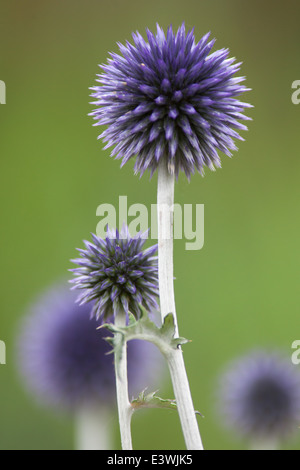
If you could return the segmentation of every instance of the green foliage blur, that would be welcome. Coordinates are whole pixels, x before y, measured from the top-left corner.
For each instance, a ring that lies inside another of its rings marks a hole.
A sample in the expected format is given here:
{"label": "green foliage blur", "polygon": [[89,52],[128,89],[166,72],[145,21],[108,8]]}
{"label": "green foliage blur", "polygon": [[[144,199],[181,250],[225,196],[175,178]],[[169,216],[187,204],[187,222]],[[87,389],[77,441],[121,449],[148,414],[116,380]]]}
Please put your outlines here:
{"label": "green foliage blur", "polygon": [[[7,105],[0,105],[1,277],[0,316],[0,340],[5,341],[7,349],[7,365],[0,365],[0,449],[73,449],[74,418],[39,406],[24,389],[18,374],[15,350],[16,337],[21,320],[37,294],[58,279],[66,276],[77,247],[97,229],[96,207],[103,203],[118,204],[119,195],[128,195],[128,204],[143,203],[149,206],[156,201],[156,176],[150,181],[147,173],[141,180],[133,174],[133,161],[121,169],[97,139],[99,128],[92,127],[89,87],[93,86],[98,64],[105,62],[109,51],[118,51],[116,43],[130,39],[132,31],[138,30],[144,35],[146,28],[154,29],[157,21],[165,29],[171,22],[176,29],[184,20],[189,28],[194,26],[197,39],[209,30],[217,40],[215,48],[229,47],[231,56],[243,61],[242,72],[251,91],[244,98],[255,106],[248,114],[254,119],[233,158],[222,156],[223,168],[214,173],[207,170],[204,178],[196,174],[189,184],[182,175],[176,186],[176,203],[205,204],[205,244],[201,251],[185,251],[185,240],[175,242],[176,301],[181,335],[193,341],[183,348],[195,406],[205,417],[198,420],[206,449],[245,449],[248,444],[225,429],[216,410],[217,379],[228,361],[256,347],[278,348],[291,355],[291,342],[300,337],[299,312],[299,137],[300,107],[291,103],[292,81],[300,79],[299,32],[300,3],[295,0],[284,2],[277,0],[242,2],[238,0],[152,0],[111,0],[72,0],[44,2],[36,0],[0,0],[0,78],[7,86]],[[134,417],[133,440],[135,449],[185,449],[176,412],[150,409]],[[166,380],[160,393],[165,397],[173,398],[171,384]],[[114,427],[115,448],[120,448],[116,415]],[[292,449],[300,448],[300,436],[285,445]]]}

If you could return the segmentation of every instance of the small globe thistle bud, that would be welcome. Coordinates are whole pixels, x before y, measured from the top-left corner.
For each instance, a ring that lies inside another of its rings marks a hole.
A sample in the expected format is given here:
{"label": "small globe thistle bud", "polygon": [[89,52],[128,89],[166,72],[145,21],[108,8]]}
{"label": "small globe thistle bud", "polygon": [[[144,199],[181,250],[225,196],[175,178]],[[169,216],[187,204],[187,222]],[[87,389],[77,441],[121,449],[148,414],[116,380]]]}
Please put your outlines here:
{"label": "small globe thistle bud", "polygon": [[281,440],[291,433],[298,430],[300,423],[300,373],[292,364],[289,358],[284,357],[278,353],[261,351],[255,351],[250,354],[232,363],[222,377],[220,385],[219,401],[222,413],[225,417],[225,423],[230,427],[255,442],[264,441],[268,442]]}
{"label": "small globe thistle bud", "polygon": [[139,318],[141,304],[148,310],[158,307],[156,299],[158,294],[158,270],[156,253],[157,245],[144,250],[145,238],[140,234],[132,238],[129,233],[128,228],[124,226],[120,232],[111,230],[105,239],[101,239],[92,234],[93,243],[85,241],[86,250],[78,250],[82,258],[71,260],[79,266],[71,271],[77,276],[71,281],[74,285],[73,289],[82,289],[83,293],[79,296],[78,301],[82,304],[94,300],[92,315],[98,319],[105,320],[112,316],[120,308],[125,311],[126,315],[130,312]]}
{"label": "small globe thistle bud", "polygon": [[107,129],[98,137],[107,142],[105,149],[115,145],[111,155],[122,160],[122,166],[130,159],[136,155],[135,172],[142,175],[148,168],[153,174],[162,160],[166,160],[169,172],[178,175],[180,171],[184,171],[188,178],[197,170],[203,175],[205,166],[211,169],[221,166],[218,150],[231,157],[231,150],[238,150],[233,139],[242,139],[237,131],[248,129],[238,121],[250,119],[243,114],[244,109],[252,106],[240,101],[236,97],[249,89],[241,84],[245,78],[235,76],[241,64],[228,57],[229,52],[226,48],[211,53],[215,40],[209,40],[208,33],[196,44],[193,30],[186,33],[184,23],[175,34],[169,26],[166,36],[158,24],[156,35],[147,30],[148,43],[138,32],[132,36],[134,44],[127,42],[126,46],[119,44],[120,54],[112,53],[107,65],[102,65],[102,73],[98,75],[97,81],[100,85],[92,87],[96,108],[91,114],[97,125],[106,125]]}
{"label": "small globe thistle bud", "polygon": [[[75,303],[76,297],[66,285],[59,285],[42,295],[35,304],[31,306],[30,312],[24,319],[24,323],[18,338],[18,363],[21,374],[27,387],[38,399],[42,403],[66,409],[78,410],[88,406],[94,405],[115,406],[115,374],[112,354],[107,354],[112,348],[103,338],[108,336],[107,330],[102,329],[96,330],[99,325],[95,318],[90,318],[91,305],[80,306]],[[145,387],[159,384],[156,378],[161,376],[162,364],[160,355],[152,344],[140,341],[130,341],[128,345],[128,375],[130,394],[137,394]]]}

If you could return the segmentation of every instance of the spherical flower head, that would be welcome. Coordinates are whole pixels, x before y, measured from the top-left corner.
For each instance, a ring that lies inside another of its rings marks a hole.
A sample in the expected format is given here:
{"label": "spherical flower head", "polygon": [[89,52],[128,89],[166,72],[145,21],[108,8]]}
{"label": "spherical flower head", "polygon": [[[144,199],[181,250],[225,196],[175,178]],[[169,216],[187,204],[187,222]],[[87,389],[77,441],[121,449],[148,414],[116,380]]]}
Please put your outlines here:
{"label": "spherical flower head", "polygon": [[184,23],[175,34],[169,26],[166,36],[158,24],[156,35],[147,30],[147,43],[139,33],[133,34],[133,44],[119,45],[121,54],[111,53],[107,64],[102,66],[103,73],[96,76],[100,86],[92,87],[96,108],[90,115],[97,121],[95,125],[106,125],[107,129],[98,137],[107,142],[105,149],[115,145],[111,155],[122,160],[122,166],[130,159],[136,155],[135,172],[142,175],[148,168],[152,175],[162,160],[166,162],[170,173],[184,171],[188,178],[197,170],[204,175],[204,166],[213,169],[221,166],[218,149],[231,157],[231,150],[237,149],[233,139],[243,140],[237,132],[248,128],[238,121],[248,119],[242,112],[251,105],[238,101],[237,96],[249,89],[241,84],[245,77],[235,77],[235,73],[240,69],[241,63],[235,63],[235,59],[228,58],[229,50],[223,49],[211,53],[214,40],[209,41],[209,32],[196,44],[193,30],[186,33]]}
{"label": "spherical flower head", "polygon": [[[24,320],[24,324],[18,337],[18,366],[27,387],[41,403],[61,408],[75,410],[84,406],[95,405],[111,407],[115,405],[115,377],[113,361],[113,355],[109,353],[112,347],[103,339],[109,335],[106,329],[97,330],[99,324],[94,318],[90,318],[91,305],[78,306],[75,302],[77,296],[65,285],[60,285],[51,289],[40,297],[30,309]],[[160,355],[152,344],[136,340],[128,342],[128,376],[130,393],[135,395],[148,386],[157,385],[162,372],[162,364]]]}
{"label": "spherical flower head", "polygon": [[221,410],[225,416],[225,422],[232,428],[255,441],[263,440],[270,441],[285,438],[290,432],[298,430],[300,423],[300,377],[299,372],[291,363],[290,359],[282,356],[278,353],[261,351],[256,351],[234,362],[223,375],[220,388],[220,402]]}
{"label": "spherical flower head", "polygon": [[82,258],[71,260],[79,266],[71,271],[77,276],[70,282],[74,283],[73,289],[82,289],[83,293],[78,297],[78,302],[83,303],[94,301],[92,315],[99,319],[107,320],[120,309],[126,312],[127,318],[130,311],[137,319],[140,314],[140,304],[148,311],[158,307],[156,299],[158,294],[158,273],[157,256],[153,256],[157,250],[157,244],[143,251],[146,234],[141,233],[131,238],[127,227],[123,226],[122,230],[108,230],[106,239],[102,239],[92,234],[94,244],[85,240],[86,250],[78,250]]}

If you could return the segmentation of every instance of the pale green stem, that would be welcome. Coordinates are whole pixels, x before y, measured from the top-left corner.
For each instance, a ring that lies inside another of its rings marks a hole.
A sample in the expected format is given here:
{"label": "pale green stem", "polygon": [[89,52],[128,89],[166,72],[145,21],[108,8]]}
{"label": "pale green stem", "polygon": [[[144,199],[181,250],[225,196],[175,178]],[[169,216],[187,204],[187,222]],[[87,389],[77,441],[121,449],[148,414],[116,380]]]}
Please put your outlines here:
{"label": "pale green stem", "polygon": [[277,439],[256,439],[258,440],[253,440],[253,441],[250,447],[250,450],[255,450],[259,451],[264,450],[270,450],[272,451],[279,450],[279,445]]}
{"label": "pale green stem", "polygon": [[111,407],[85,405],[78,410],[76,416],[76,422],[75,426],[76,432],[76,450],[113,450],[112,437],[112,423],[113,419]]}
{"label": "pale green stem", "polygon": [[[115,354],[115,366],[116,388],[118,410],[120,431],[122,448],[124,450],[132,450],[131,425],[131,420],[133,412],[133,409],[130,403],[128,393],[127,359],[127,346],[126,342],[123,342],[122,335],[118,333],[115,336],[115,343],[122,342],[122,348],[121,357],[117,354]],[[119,310],[115,312],[115,325],[118,327],[122,327],[126,326],[126,316],[124,311]]]}
{"label": "pale green stem", "polygon": [[[160,304],[162,319],[169,313],[173,314],[176,327],[176,331],[175,336],[178,336],[178,328],[175,305],[173,265],[173,228],[174,206],[174,195],[175,175],[169,173],[167,166],[165,162],[158,167],[158,194],[157,199],[158,221],[158,256]],[[176,401],[184,437],[187,449],[192,450],[203,450],[203,447],[196,417],[181,348],[170,353],[167,358]]]}

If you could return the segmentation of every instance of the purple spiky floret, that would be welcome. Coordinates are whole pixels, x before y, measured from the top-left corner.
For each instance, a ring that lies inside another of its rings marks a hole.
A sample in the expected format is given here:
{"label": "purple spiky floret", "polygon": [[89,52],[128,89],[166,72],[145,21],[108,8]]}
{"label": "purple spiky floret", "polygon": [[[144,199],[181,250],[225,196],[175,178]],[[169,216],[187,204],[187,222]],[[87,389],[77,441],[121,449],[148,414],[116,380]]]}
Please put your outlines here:
{"label": "purple spiky floret", "polygon": [[[99,322],[94,318],[90,319],[91,304],[79,306],[76,302],[76,294],[70,291],[68,285],[63,283],[53,287],[43,294],[33,303],[24,319],[17,342],[18,356],[18,367],[27,388],[41,404],[45,404],[61,408],[75,410],[83,406],[95,405],[113,407],[115,403],[115,377],[113,360],[113,355],[108,353],[112,350],[111,346],[103,339],[109,335],[106,329],[98,330]],[[157,349],[150,343],[135,340],[128,343],[128,376],[130,396],[138,394],[147,386],[158,386],[163,370],[161,356]]]}
{"label": "purple spiky floret", "polygon": [[120,309],[124,310],[128,318],[129,311],[138,319],[141,305],[148,311],[154,308],[158,308],[157,300],[158,292],[158,273],[157,256],[154,256],[157,250],[157,244],[143,251],[147,234],[141,234],[131,237],[127,227],[123,226],[122,230],[109,230],[105,239],[100,238],[92,233],[93,243],[85,241],[86,250],[78,249],[82,257],[71,261],[79,266],[71,271],[77,276],[70,282],[74,283],[73,289],[79,289],[84,290],[78,298],[78,302],[83,303],[94,301],[92,315],[99,319],[107,320]]}
{"label": "purple spiky floret", "polygon": [[291,432],[296,432],[300,424],[300,374],[296,367],[292,365],[290,359],[277,352],[262,351],[258,350],[251,353],[233,362],[224,373],[220,382],[220,407],[226,423],[233,429],[257,442],[265,440],[270,441],[284,438]]}
{"label": "purple spiky floret", "polygon": [[234,77],[240,68],[241,63],[236,63],[234,58],[229,58],[229,49],[222,49],[211,53],[215,40],[209,40],[209,32],[196,44],[193,30],[186,32],[184,23],[175,34],[169,26],[166,36],[158,24],[156,35],[147,29],[147,43],[137,31],[133,36],[133,45],[126,41],[126,46],[118,44],[121,54],[111,53],[107,64],[101,66],[103,72],[97,76],[98,86],[92,87],[95,109],[90,115],[96,120],[96,125],[106,125],[107,129],[98,136],[108,143],[105,148],[115,146],[110,155],[122,160],[122,166],[130,159],[136,155],[135,172],[142,175],[148,168],[153,175],[161,161],[165,159],[170,173],[184,171],[188,178],[197,170],[204,175],[204,166],[213,169],[221,166],[218,150],[231,157],[231,150],[237,150],[234,139],[244,140],[237,132],[248,128],[239,121],[250,119],[242,113],[252,105],[240,101],[236,97],[249,89],[241,84],[246,77]]}

